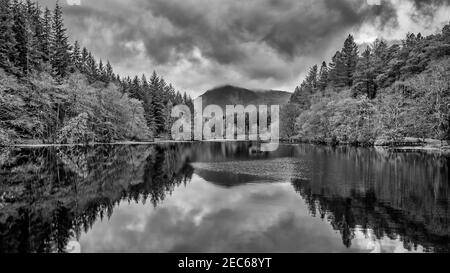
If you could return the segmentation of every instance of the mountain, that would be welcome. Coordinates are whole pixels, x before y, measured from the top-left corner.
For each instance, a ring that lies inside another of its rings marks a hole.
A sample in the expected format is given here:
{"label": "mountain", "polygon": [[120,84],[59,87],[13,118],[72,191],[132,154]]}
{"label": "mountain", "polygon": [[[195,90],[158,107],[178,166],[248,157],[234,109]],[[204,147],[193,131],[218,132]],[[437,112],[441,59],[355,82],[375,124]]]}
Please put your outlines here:
{"label": "mountain", "polygon": [[201,96],[203,100],[203,106],[205,107],[208,105],[215,104],[221,106],[224,110],[226,105],[242,105],[246,106],[252,104],[257,106],[260,105],[283,105],[288,103],[292,94],[288,92],[283,91],[271,90],[252,90],[234,86],[228,85],[215,88],[206,92]]}

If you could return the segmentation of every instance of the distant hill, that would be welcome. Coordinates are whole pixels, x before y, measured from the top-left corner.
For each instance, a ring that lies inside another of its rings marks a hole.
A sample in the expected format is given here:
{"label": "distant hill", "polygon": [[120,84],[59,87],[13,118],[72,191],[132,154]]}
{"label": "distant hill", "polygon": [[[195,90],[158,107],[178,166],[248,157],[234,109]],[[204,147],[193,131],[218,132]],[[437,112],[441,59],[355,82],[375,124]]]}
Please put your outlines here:
{"label": "distant hill", "polygon": [[226,105],[244,105],[244,106],[252,104],[255,105],[283,105],[288,103],[292,94],[288,92],[283,91],[271,90],[252,90],[228,85],[215,88],[206,92],[201,96],[203,100],[203,106],[205,107],[208,105],[215,104],[221,106],[224,110]]}

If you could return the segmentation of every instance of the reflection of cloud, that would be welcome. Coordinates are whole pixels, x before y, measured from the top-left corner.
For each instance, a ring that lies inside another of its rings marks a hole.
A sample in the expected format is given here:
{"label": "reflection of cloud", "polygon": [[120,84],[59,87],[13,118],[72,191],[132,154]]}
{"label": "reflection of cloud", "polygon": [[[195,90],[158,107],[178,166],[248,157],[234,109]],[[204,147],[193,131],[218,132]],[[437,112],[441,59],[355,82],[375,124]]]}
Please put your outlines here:
{"label": "reflection of cloud", "polygon": [[70,241],[67,246],[66,249],[66,253],[70,253],[77,254],[82,252],[81,247],[79,243],[80,242],[74,241]]}
{"label": "reflection of cloud", "polygon": [[367,230],[366,229],[365,234],[362,229],[358,228],[360,229],[355,230],[355,237],[352,243],[359,248],[367,250],[373,253],[395,253],[418,252],[424,252],[423,246],[417,246],[417,249],[409,250],[405,250],[403,243],[399,238],[395,238],[391,239],[386,237],[380,238],[382,239],[377,239],[373,231]]}
{"label": "reflection of cloud", "polygon": [[95,224],[92,230],[82,236],[80,240],[84,251],[89,252],[325,252],[336,252],[355,251],[355,248],[347,249],[343,246],[340,235],[332,230],[329,224],[317,218],[310,217],[307,207],[300,197],[292,189],[291,183],[282,183],[258,185],[246,185],[241,187],[225,189],[212,185],[195,175],[188,187],[178,189],[158,207],[154,210],[151,204],[146,205],[122,203],[115,211],[110,221],[105,221]]}

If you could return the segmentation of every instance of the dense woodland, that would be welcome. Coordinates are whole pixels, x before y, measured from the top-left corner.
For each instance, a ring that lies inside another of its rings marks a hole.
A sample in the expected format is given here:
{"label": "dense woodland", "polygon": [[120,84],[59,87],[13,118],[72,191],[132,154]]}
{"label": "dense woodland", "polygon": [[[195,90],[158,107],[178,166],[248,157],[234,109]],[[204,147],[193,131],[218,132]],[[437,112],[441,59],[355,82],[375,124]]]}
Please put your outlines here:
{"label": "dense woodland", "polygon": [[96,60],[89,50],[80,46],[79,42],[70,43],[62,18],[62,8],[57,3],[53,12],[30,1],[0,0],[0,145],[20,142],[43,143],[71,143],[110,142],[120,140],[150,140],[157,136],[163,136],[170,132],[172,120],[170,116],[172,106],[180,103],[192,105],[192,99],[184,93],[177,92],[174,87],[154,72],[148,80],[145,75],[125,78],[115,74],[109,61]]}
{"label": "dense woodland", "polygon": [[312,67],[301,85],[297,87],[289,105],[285,106],[281,114],[283,122],[282,129],[283,138],[326,143],[347,143],[364,145],[369,144],[397,141],[407,138],[450,140],[450,24],[444,27],[441,33],[425,37],[420,34],[409,33],[401,43],[390,44],[380,38],[360,53],[357,45],[351,35],[346,39],[342,50],[336,52],[330,63],[323,62],[320,66],[316,65]]}

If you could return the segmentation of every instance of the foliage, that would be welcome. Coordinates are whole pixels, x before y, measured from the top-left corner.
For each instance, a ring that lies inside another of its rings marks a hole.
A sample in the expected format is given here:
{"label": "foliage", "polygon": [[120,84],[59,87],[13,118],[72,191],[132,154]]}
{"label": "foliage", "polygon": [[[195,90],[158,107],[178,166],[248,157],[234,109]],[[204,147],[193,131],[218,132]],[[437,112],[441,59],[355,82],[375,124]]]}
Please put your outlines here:
{"label": "foliage", "polygon": [[348,96],[349,92],[347,91],[340,94],[335,94],[330,98],[321,101],[313,105],[309,111],[304,111],[297,119],[296,127],[300,137],[307,140],[314,141],[331,143],[336,142],[357,144],[360,143],[373,143],[375,140],[375,127],[376,109],[374,104],[366,97],[362,97],[355,99]]}
{"label": "foliage", "polygon": [[296,121],[296,117],[301,113],[301,109],[299,105],[290,103],[281,107],[280,112],[280,120],[282,121],[280,124],[280,133],[281,139],[289,139],[296,135],[295,125]]}
{"label": "foliage", "polygon": [[62,7],[57,3],[53,12],[46,7],[43,11],[37,3],[5,0],[0,0],[0,127],[3,138],[12,138],[8,141],[58,142],[73,143],[89,141],[104,142],[127,139],[132,140],[151,140],[152,136],[159,134],[163,135],[170,132],[170,110],[173,105],[182,104],[192,105],[192,99],[184,93],[184,96],[154,71],[149,82],[144,76],[140,79],[136,76],[132,82],[129,77],[123,78],[115,74],[110,62],[97,61],[89,50],[81,47],[77,40],[71,47],[63,19]]}
{"label": "foliage", "polygon": [[402,82],[401,88],[404,99],[410,105],[409,109],[405,109],[405,114],[408,118],[407,124],[412,125],[407,127],[406,134],[413,136],[425,138],[450,139],[450,58],[431,63],[427,71],[412,77]]}
{"label": "foliage", "polygon": [[1,128],[0,129],[0,147],[3,146],[9,145],[11,141],[11,137],[9,136],[8,132]]}
{"label": "foliage", "polygon": [[73,144],[80,143],[88,143],[90,138],[89,135],[93,134],[91,133],[88,127],[88,121],[89,117],[87,113],[83,113],[69,120],[61,130],[58,134],[58,142],[61,143]]}
{"label": "foliage", "polygon": [[125,139],[149,140],[152,134],[145,122],[144,111],[141,101],[129,98],[127,94],[122,94],[114,84],[103,85],[96,87],[88,84],[86,78],[79,74],[72,74],[64,86],[69,102],[69,106],[67,109],[67,115],[72,116],[82,113],[85,118],[87,123],[86,133],[89,134],[93,133],[95,142],[108,142]]}
{"label": "foliage", "polygon": [[[296,137],[308,141],[336,143],[372,144],[378,138],[396,141],[406,137],[431,138],[450,141],[450,25],[446,25],[441,33],[424,38],[419,34],[408,34],[403,43],[389,46],[386,41],[377,40],[359,56],[352,37],[348,37],[342,50],[337,52],[328,67],[323,63],[319,76],[316,76],[317,65],[312,67],[307,77],[295,91],[291,99],[303,109],[296,122]],[[318,77],[318,85],[314,84]]]}

